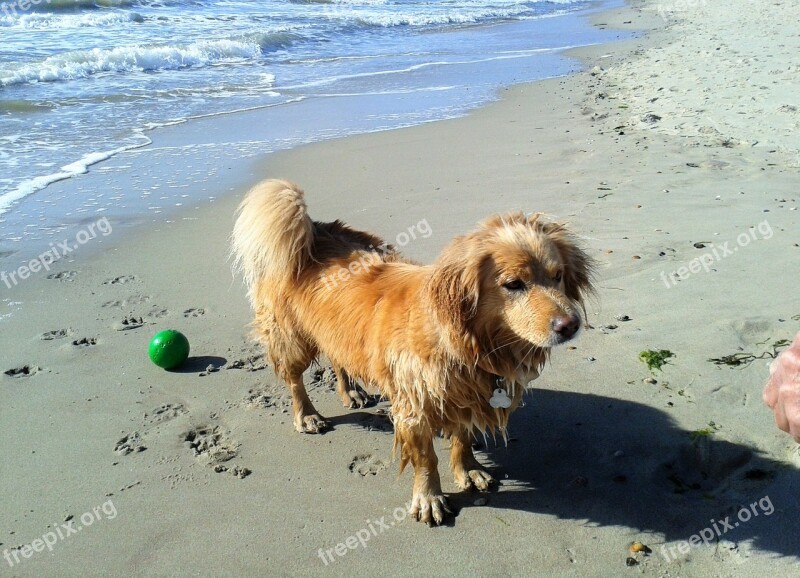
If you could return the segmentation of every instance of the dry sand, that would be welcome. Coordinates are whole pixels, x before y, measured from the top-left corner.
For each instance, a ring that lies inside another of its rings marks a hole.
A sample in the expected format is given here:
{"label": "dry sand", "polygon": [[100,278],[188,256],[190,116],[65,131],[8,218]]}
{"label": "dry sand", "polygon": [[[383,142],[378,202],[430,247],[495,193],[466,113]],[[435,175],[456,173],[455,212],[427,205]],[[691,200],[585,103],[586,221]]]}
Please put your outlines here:
{"label": "dry sand", "polygon": [[[547,576],[796,576],[800,541],[799,446],[778,430],[760,399],[768,358],[735,368],[708,361],[738,352],[760,355],[800,329],[797,280],[800,237],[796,169],[796,91],[781,76],[797,81],[798,25],[788,12],[792,4],[737,1],[718,7],[712,2],[677,3],[660,17],[654,2],[597,16],[597,25],[652,29],[648,38],[578,51],[593,72],[505,90],[501,100],[462,119],[318,144],[267,158],[256,173],[293,178],[306,188],[313,216],[321,220],[339,218],[392,239],[423,221],[427,226],[402,249],[418,260],[431,261],[448,240],[490,213],[514,209],[546,212],[571,224],[600,264],[598,298],[588,306],[591,325],[570,348],[558,350],[511,423],[509,445],[489,443],[478,456],[501,478],[500,490],[487,494],[458,494],[442,461],[444,488],[459,514],[450,525],[433,530],[403,518],[411,487],[410,471],[399,477],[391,456],[392,428],[378,407],[352,411],[340,407],[326,365],[309,373],[311,398],[336,429],[318,437],[293,432],[287,395],[246,335],[250,316],[241,282],[231,277],[226,246],[238,194],[161,227],[107,238],[112,247],[59,262],[56,277],[37,273],[2,297],[22,304],[1,322],[2,371],[29,368],[15,377],[2,374],[0,554],[4,576],[516,575]],[[150,364],[144,353],[151,334],[168,326],[182,329],[192,341],[192,357],[183,369],[167,373]],[[638,353],[649,349],[675,352],[663,371],[649,372]],[[783,70],[755,89],[736,60],[748,61],[761,74]],[[645,543],[653,554],[629,554],[632,541]],[[769,37],[750,23],[776,23]],[[690,539],[715,534],[709,545]]]}

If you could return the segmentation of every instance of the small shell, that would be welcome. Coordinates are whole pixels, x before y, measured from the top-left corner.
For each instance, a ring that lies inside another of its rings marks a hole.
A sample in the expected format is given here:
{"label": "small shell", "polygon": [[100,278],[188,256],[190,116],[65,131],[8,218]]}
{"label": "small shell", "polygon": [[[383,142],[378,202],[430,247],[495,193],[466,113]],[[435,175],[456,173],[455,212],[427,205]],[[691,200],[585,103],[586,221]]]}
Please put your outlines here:
{"label": "small shell", "polygon": [[637,541],[635,541],[630,545],[629,549],[632,553],[636,553],[641,552],[647,554],[651,552],[650,548],[642,543]]}

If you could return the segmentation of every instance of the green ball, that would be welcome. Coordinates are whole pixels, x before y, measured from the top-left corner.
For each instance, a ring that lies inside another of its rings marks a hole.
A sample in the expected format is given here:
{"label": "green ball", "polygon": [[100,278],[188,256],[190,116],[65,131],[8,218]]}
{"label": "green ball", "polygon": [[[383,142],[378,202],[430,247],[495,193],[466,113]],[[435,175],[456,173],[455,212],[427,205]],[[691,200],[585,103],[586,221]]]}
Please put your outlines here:
{"label": "green ball", "polygon": [[176,330],[163,330],[154,335],[149,344],[149,356],[152,362],[158,366],[166,370],[177,368],[187,360],[190,350],[189,342],[185,335]]}

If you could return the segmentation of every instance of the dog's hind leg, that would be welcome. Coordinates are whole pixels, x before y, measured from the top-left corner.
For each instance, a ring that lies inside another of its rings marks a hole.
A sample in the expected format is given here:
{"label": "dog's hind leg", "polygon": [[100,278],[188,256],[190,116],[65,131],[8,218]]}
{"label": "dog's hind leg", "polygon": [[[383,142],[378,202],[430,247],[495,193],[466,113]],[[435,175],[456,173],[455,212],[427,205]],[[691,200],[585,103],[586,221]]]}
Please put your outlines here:
{"label": "dog's hind leg", "polygon": [[475,488],[479,490],[488,490],[490,485],[495,482],[494,478],[487,472],[483,468],[473,455],[471,443],[471,437],[466,430],[461,429],[451,436],[451,454],[450,465],[457,485],[464,490]]}
{"label": "dog's hind leg", "polygon": [[344,406],[350,409],[364,408],[368,403],[370,397],[366,391],[354,380],[349,376],[345,370],[335,364],[333,368],[337,378],[337,391],[341,399]]}
{"label": "dog's hind leg", "polygon": [[294,426],[301,433],[320,433],[331,426],[316,410],[307,394],[303,381],[303,373],[317,356],[317,348],[294,332],[283,331],[272,315],[266,315],[262,318],[257,318],[256,326],[260,337],[266,348],[276,374],[285,381],[290,390],[292,398]]}

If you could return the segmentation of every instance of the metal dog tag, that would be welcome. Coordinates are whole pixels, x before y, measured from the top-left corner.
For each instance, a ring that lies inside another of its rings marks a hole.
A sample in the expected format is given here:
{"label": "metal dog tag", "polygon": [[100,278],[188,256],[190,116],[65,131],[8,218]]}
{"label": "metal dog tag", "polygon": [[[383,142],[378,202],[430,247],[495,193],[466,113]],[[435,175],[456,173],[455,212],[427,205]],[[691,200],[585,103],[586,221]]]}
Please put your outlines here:
{"label": "metal dog tag", "polygon": [[505,409],[509,408],[512,404],[512,400],[508,396],[505,390],[500,388],[494,389],[493,396],[490,398],[489,403],[492,408],[499,409]]}

